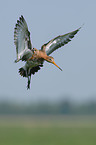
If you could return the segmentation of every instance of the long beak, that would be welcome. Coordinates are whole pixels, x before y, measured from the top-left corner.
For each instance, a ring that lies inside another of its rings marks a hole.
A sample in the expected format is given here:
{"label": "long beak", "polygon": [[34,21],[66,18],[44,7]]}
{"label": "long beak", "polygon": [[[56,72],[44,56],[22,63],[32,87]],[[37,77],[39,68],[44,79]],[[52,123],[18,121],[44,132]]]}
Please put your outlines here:
{"label": "long beak", "polygon": [[52,63],[62,71],[62,69],[53,61]]}

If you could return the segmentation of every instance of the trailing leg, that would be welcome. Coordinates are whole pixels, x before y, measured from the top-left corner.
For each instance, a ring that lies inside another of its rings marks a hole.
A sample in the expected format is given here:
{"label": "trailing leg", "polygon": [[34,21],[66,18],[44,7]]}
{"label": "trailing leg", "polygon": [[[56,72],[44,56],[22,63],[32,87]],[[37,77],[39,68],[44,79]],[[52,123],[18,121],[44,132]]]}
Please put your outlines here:
{"label": "trailing leg", "polygon": [[27,90],[30,89],[30,88],[31,76],[28,76],[28,80],[27,84],[28,82],[27,86]]}

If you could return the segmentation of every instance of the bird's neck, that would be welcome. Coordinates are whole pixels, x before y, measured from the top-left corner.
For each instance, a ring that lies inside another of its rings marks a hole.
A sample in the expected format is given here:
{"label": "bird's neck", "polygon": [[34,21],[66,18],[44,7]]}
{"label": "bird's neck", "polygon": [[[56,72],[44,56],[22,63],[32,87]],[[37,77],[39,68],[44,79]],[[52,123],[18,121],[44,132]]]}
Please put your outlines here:
{"label": "bird's neck", "polygon": [[46,60],[48,56],[47,56],[46,52],[41,50],[37,50],[33,55],[33,57],[38,59],[42,59]]}
{"label": "bird's neck", "polygon": [[48,57],[45,51],[39,50],[38,55],[37,53],[38,58],[42,58],[42,59],[46,60]]}
{"label": "bird's neck", "polygon": [[28,60],[34,59],[38,59],[36,60],[40,59],[47,60],[48,58],[48,57],[45,51],[39,50],[38,50],[35,52],[34,53],[30,59]]}

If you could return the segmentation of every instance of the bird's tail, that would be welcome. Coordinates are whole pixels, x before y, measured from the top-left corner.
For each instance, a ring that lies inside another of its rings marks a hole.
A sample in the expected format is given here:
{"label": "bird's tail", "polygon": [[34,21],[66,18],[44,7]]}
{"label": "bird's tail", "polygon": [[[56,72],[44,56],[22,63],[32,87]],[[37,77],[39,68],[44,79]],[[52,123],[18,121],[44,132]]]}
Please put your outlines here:
{"label": "bird's tail", "polygon": [[27,68],[24,66],[19,69],[19,74],[24,77],[28,78],[27,90],[28,89],[30,89],[30,87],[31,75],[34,75],[37,71],[38,73],[38,69],[39,71],[42,66],[43,68],[43,64],[42,64],[40,65],[39,65],[30,69],[31,68]]}

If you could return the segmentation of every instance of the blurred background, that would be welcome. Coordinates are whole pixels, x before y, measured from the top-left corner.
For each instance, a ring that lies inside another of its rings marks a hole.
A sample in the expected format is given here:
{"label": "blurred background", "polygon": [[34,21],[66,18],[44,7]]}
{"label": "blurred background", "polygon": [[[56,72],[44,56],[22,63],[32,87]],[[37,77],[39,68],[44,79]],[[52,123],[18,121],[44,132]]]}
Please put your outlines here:
{"label": "blurred background", "polygon": [[[95,31],[96,25],[96,1],[94,0],[89,1],[85,0],[74,0],[70,1],[60,0],[59,1],[53,0],[43,1],[45,0],[36,1],[38,0],[31,0],[23,1],[1,0],[0,9],[0,31],[1,35],[0,44],[1,44],[0,63],[1,68],[0,75],[0,145],[32,145],[30,144],[39,145],[58,145],[58,144],[62,145],[66,144],[67,145],[95,145],[96,143],[96,45],[95,41],[96,37]],[[31,34],[32,45],[38,49],[45,43],[55,37],[72,31],[84,25],[78,34],[68,44],[51,54],[55,59],[55,61],[63,70],[62,72],[54,66],[46,62],[44,63],[44,67],[37,73],[32,77],[31,84],[31,89],[29,90],[26,89],[27,84],[27,80],[19,75],[18,69],[25,64],[22,62],[15,64],[14,61],[16,58],[16,49],[14,43],[14,29],[17,19],[22,15],[23,15],[28,25],[29,30]]]}

